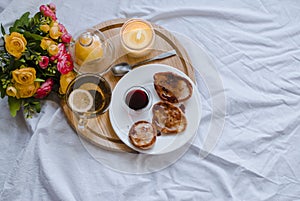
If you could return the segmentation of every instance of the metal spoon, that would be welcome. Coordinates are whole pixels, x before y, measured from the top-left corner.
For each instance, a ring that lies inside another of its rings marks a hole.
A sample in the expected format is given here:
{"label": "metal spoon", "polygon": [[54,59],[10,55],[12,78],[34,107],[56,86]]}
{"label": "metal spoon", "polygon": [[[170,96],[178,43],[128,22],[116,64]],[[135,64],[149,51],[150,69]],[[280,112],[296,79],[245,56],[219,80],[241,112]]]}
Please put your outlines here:
{"label": "metal spoon", "polygon": [[129,72],[129,71],[133,69],[133,68],[138,66],[155,60],[159,60],[163,59],[176,55],[176,51],[174,50],[170,50],[172,51],[165,52],[159,55],[149,59],[139,62],[135,64],[131,65],[125,62],[117,64],[111,68],[112,73],[116,76],[122,76]]}

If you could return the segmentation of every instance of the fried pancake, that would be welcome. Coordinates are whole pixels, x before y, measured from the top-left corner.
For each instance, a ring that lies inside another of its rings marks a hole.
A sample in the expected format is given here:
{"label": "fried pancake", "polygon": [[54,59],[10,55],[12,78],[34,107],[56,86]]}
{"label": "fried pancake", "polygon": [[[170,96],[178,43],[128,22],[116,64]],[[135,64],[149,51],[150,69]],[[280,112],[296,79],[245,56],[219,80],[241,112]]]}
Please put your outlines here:
{"label": "fried pancake", "polygon": [[192,95],[193,88],[191,83],[185,78],[175,73],[171,72],[161,72],[154,74],[153,79],[154,77],[154,87],[157,93],[161,100],[168,101],[172,103],[176,103],[184,101],[190,98]]}
{"label": "fried pancake", "polygon": [[152,122],[156,127],[159,132],[166,134],[174,134],[182,132],[186,129],[187,124],[187,120],[184,114],[181,110],[181,109],[171,103],[170,103],[166,101],[161,101],[155,104],[154,104],[152,109],[153,113],[153,117]]}
{"label": "fried pancake", "polygon": [[129,131],[129,138],[132,144],[137,147],[141,149],[148,149],[152,147],[156,141],[157,131],[154,125],[149,122],[145,121],[138,121],[133,124]]}

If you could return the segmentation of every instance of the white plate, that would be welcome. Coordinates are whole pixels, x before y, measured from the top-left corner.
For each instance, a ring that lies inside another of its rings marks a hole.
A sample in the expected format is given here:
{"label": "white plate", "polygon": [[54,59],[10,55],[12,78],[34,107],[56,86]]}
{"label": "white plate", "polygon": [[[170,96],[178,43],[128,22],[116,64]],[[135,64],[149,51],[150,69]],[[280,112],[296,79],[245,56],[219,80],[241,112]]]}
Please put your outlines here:
{"label": "white plate", "polygon": [[[112,93],[112,99],[109,111],[109,115],[112,126],[119,138],[128,146],[142,153],[153,154],[164,154],[175,150],[181,147],[191,140],[197,131],[200,122],[201,114],[201,105],[199,92],[196,87],[188,76],[176,68],[167,65],[159,64],[150,64],[139,67],[133,70],[124,76],[117,84]],[[152,105],[160,101],[160,100],[154,88],[153,81],[153,75],[158,72],[174,72],[188,79],[193,84],[193,93],[190,99],[179,104],[184,104],[185,108],[185,114],[188,122],[186,130],[184,132],[176,134],[158,136],[154,145],[151,149],[145,150],[140,149],[131,144],[128,135],[129,130],[133,123],[139,120],[144,120],[152,122],[152,106],[149,111],[139,114],[132,115],[127,112],[122,103],[124,94],[126,90],[133,86],[142,86],[146,88],[150,91],[152,98]]]}

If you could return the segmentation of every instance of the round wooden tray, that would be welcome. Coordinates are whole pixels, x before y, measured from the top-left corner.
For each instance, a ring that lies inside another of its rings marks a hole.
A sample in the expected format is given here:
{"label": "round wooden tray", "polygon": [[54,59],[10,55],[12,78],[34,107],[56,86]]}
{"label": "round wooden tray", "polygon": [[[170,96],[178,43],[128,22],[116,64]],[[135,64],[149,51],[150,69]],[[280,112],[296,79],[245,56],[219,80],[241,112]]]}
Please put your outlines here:
{"label": "round wooden tray", "polygon": [[[156,35],[153,51],[146,56],[138,58],[131,58],[124,53],[120,45],[119,32],[121,27],[127,19],[114,19],[98,24],[93,28],[99,29],[106,37],[110,39],[114,47],[115,54],[112,60],[111,65],[123,62],[127,62],[131,64],[157,55],[170,50],[175,49],[178,55],[162,60],[151,63],[159,63],[172,66],[184,72],[193,80],[195,80],[194,71],[187,54],[185,50],[178,40],[169,32],[163,28],[155,24],[152,24]],[[108,112],[98,116],[97,118],[89,119],[87,124],[87,128],[83,132],[77,129],[78,121],[76,116],[67,106],[66,102],[62,99],[61,106],[69,123],[77,133],[88,141],[102,148],[109,150],[125,152],[135,152],[127,146],[118,138],[111,125]],[[117,82],[122,78],[114,76],[110,71],[104,75],[104,78],[108,80],[113,90]]]}

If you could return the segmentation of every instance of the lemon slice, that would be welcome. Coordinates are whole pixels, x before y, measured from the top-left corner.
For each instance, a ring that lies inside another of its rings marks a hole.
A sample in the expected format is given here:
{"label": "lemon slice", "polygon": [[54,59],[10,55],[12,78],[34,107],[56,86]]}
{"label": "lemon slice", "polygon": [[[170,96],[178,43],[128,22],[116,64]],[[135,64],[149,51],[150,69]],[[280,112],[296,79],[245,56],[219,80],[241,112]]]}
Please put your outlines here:
{"label": "lemon slice", "polygon": [[93,104],[93,98],[89,91],[81,89],[74,89],[70,94],[68,100],[68,102],[72,110],[76,112],[83,113],[88,111],[92,108]]}

